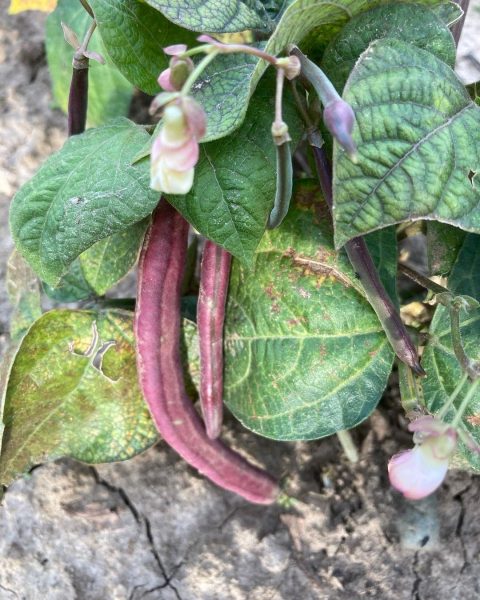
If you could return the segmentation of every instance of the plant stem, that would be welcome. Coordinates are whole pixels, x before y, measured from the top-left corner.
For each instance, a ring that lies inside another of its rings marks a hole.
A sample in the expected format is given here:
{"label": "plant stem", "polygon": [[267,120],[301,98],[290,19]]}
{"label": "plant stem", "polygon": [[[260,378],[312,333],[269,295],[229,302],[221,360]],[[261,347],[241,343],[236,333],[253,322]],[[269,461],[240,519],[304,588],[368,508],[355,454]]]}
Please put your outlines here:
{"label": "plant stem", "polygon": [[451,424],[452,427],[457,427],[461,421],[462,417],[472,398],[476,392],[480,383],[480,379],[476,379],[470,386]]}
{"label": "plant stem", "polygon": [[[367,298],[378,317],[389,340],[391,345],[399,359],[406,364],[418,375],[423,376],[425,373],[419,362],[417,352],[395,306],[393,304],[380,279],[363,237],[358,237],[348,241],[345,245],[346,252],[354,269],[359,276],[365,291]],[[333,197],[332,192],[331,169],[327,158],[324,149],[312,145],[319,180],[326,202],[332,212],[333,206]]]}
{"label": "plant stem", "polygon": [[446,415],[468,379],[468,374],[465,372],[460,381],[457,385],[452,394],[442,408],[437,412],[435,416],[438,420],[442,421]]}
{"label": "plant stem", "polygon": [[292,194],[293,184],[293,170],[290,143],[290,138],[287,125],[283,120],[282,102],[285,73],[283,69],[278,69],[276,79],[275,118],[272,128],[272,135],[276,148],[276,165],[277,169],[276,186],[276,193],[273,207],[270,213],[267,223],[267,228],[272,229],[280,225],[287,214],[289,209]]}
{"label": "plant stem", "polygon": [[466,353],[462,343],[460,325],[460,308],[453,300],[450,304],[449,311],[451,323],[451,334],[452,344],[455,355],[463,370],[474,381],[480,377],[480,362],[469,358]]}
{"label": "plant stem", "polygon": [[356,446],[349,431],[347,430],[341,430],[336,432],[339,441],[349,461],[354,464],[358,462],[359,458],[358,451]]}
{"label": "plant stem", "polygon": [[438,301],[449,309],[451,325],[451,336],[453,349],[456,357],[462,369],[472,380],[476,380],[480,375],[480,362],[470,359],[467,355],[463,346],[461,337],[460,320],[460,313],[462,304],[458,301],[460,297],[456,299],[453,293],[449,290],[410,268],[405,265],[400,265],[399,270],[412,280],[435,293]]}
{"label": "plant stem", "polygon": [[453,294],[445,287],[438,284],[427,277],[421,274],[404,264],[399,264],[398,270],[413,281],[426,289],[430,290],[436,294],[450,294],[453,299]]}
{"label": "plant stem", "polygon": [[278,69],[276,77],[276,84],[275,107],[275,124],[279,126],[279,125],[283,124],[283,113],[282,109],[283,91],[284,81],[285,77],[285,73],[283,69]]}
{"label": "plant stem", "polygon": [[219,53],[216,51],[212,51],[205,56],[196,66],[190,74],[188,78],[182,88],[181,93],[184,96],[188,95],[192,87],[196,81],[209,64],[214,60]]}
{"label": "plant stem", "polygon": [[197,309],[197,319],[200,353],[200,400],[203,417],[208,437],[215,440],[220,434],[223,417],[223,329],[232,255],[212,241],[207,240],[204,248],[201,266],[200,285]]}

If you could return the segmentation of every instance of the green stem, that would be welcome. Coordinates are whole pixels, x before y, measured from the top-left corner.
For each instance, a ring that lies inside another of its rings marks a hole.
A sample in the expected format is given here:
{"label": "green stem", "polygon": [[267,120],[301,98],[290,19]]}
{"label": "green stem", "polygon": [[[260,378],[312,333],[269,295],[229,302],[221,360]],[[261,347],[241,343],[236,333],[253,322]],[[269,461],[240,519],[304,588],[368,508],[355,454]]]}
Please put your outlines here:
{"label": "green stem", "polygon": [[476,392],[478,387],[480,383],[480,379],[476,379],[471,385],[467,393],[460,406],[454,419],[451,424],[452,427],[457,428],[469,403]]}
{"label": "green stem", "polygon": [[357,463],[359,459],[358,451],[356,446],[349,431],[347,430],[341,430],[336,432],[336,434],[344,452],[350,462]]}
{"label": "green stem", "polygon": [[207,67],[216,57],[220,53],[217,51],[213,51],[208,54],[198,63],[194,69],[190,74],[183,87],[181,93],[184,96],[188,95],[192,87],[196,81]]}
{"label": "green stem", "polygon": [[452,344],[455,355],[463,370],[473,381],[477,380],[480,376],[480,365],[479,361],[474,361],[469,358],[466,353],[462,343],[460,325],[460,308],[453,302],[451,302],[449,309],[451,324],[451,334]]}
{"label": "green stem", "polygon": [[438,412],[435,416],[440,422],[444,418],[453,404],[458,395],[468,379],[468,374],[465,373],[462,377],[460,381],[454,390],[452,394],[444,405]]}

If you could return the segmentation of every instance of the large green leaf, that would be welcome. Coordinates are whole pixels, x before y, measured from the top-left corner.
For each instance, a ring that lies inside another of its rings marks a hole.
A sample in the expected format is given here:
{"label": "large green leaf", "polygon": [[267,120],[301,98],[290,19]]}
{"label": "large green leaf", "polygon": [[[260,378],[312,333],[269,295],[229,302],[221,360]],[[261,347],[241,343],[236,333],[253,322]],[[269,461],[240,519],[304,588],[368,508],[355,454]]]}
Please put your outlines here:
{"label": "large green leaf", "polygon": [[[63,111],[67,112],[69,90],[72,73],[72,61],[74,50],[65,42],[61,26],[61,21],[65,23],[76,32],[78,37],[82,39],[92,19],[78,0],[59,0],[56,10],[48,16],[46,24],[46,51],[54,98]],[[108,119],[127,114],[133,90],[132,85],[124,78],[113,64],[106,53],[98,32],[93,35],[88,50],[99,52],[107,61],[107,65],[100,65],[94,61],[90,61],[89,81],[89,97],[87,119],[87,124],[92,127],[105,123]]]}
{"label": "large green leaf", "polygon": [[[253,270],[247,270],[238,261],[234,261],[230,283],[225,330],[225,401],[232,412],[246,427],[264,436],[281,440],[315,439],[355,426],[369,416],[377,404],[386,385],[393,361],[393,353],[376,316],[365,298],[363,289],[343,252],[334,250],[328,211],[315,188],[302,187],[297,194],[298,206],[292,209],[280,228],[267,232],[257,252]],[[390,230],[390,239],[384,238],[383,270],[394,274],[396,261],[395,234]],[[378,244],[378,238],[369,240],[372,245]]]}
{"label": "large green leaf", "polygon": [[377,40],[361,57],[345,86],[344,97],[354,108],[357,122],[352,135],[358,146],[359,162],[354,165],[337,145],[334,150],[334,171],[335,239],[337,247],[354,237],[394,223],[418,219],[435,219],[473,232],[480,231],[480,189],[472,177],[480,168],[480,108],[474,104],[450,67],[428,52],[397,40]]}
{"label": "large green leaf", "polygon": [[[425,405],[431,413],[435,413],[445,404],[462,377],[462,371],[452,349],[448,309],[443,306],[438,306],[430,326],[428,343],[422,358],[422,365],[428,374],[423,383],[423,392]],[[455,294],[468,295],[480,300],[480,236],[472,234],[468,234],[448,281],[448,286]],[[480,360],[480,309],[461,314],[461,333],[464,346],[469,357],[475,360]],[[463,417],[463,424],[470,432],[476,442],[480,444],[480,390],[473,398]],[[480,470],[480,456],[461,444],[460,451],[473,469]],[[452,420],[465,394],[467,386],[465,388],[446,417],[448,421]]]}
{"label": "large green leaf", "polygon": [[[246,264],[250,263],[265,229],[267,219],[273,205],[276,187],[276,164],[275,149],[271,135],[271,125],[274,113],[274,98],[269,85],[262,85],[252,101],[247,120],[239,131],[227,138],[201,145],[200,159],[195,171],[194,185],[191,192],[184,196],[168,196],[169,200],[199,232],[222,246]],[[290,131],[294,144],[299,138],[303,127],[292,101],[286,95],[284,106],[285,120],[290,124]]]}
{"label": "large green leaf", "polygon": [[148,135],[143,128],[125,119],[117,119],[109,124],[70,138],[61,150],[50,157],[32,179],[22,187],[13,200],[10,215],[12,233],[17,247],[43,281],[54,286],[75,258],[98,241],[116,233],[127,230],[133,225],[150,214],[158,202],[158,193],[149,188],[149,165],[144,161],[132,166],[131,160],[148,139]]}
{"label": "large green leaf", "polygon": [[453,37],[446,24],[431,10],[425,6],[413,4],[394,3],[376,7],[352,18],[335,39],[331,41],[324,54],[322,62],[322,67],[338,91],[343,89],[349,75],[359,57],[367,48],[372,41],[382,38],[393,38],[402,40],[431,52],[452,67],[455,63],[456,49]]}
{"label": "large green leaf", "polygon": [[199,32],[238,32],[250,29],[269,29],[271,25],[269,15],[260,0],[146,0],[146,2],[165,15],[168,19],[184,28]]}
{"label": "large green leaf", "polygon": [[[208,127],[205,141],[210,141],[227,135],[240,126],[245,117],[249,101],[267,67],[267,62],[239,55],[220,55],[206,70],[203,76],[197,83],[193,90],[194,96],[206,108],[208,119]],[[341,0],[334,2],[327,0],[293,0],[282,13],[275,29],[264,47],[267,52],[273,55],[277,55],[286,50],[289,44],[298,44],[314,30],[322,26],[328,26],[331,30],[330,38],[353,16],[381,2],[381,0]],[[437,0],[426,0],[421,4],[434,5],[438,4]]]}
{"label": "large green leaf", "polygon": [[12,367],[7,390],[4,415],[5,428],[2,453],[0,459],[0,484],[7,485],[15,478],[36,464],[64,456],[69,456],[88,463],[106,462],[127,459],[146,449],[157,440],[157,434],[137,384],[132,314],[124,311],[78,311],[56,310],[45,314],[31,328],[21,344]]}
{"label": "large green leaf", "polygon": [[148,94],[154,95],[160,91],[157,79],[161,71],[168,67],[169,59],[161,49],[172,44],[184,43],[191,46],[195,40],[195,36],[191,33],[174,25],[160,13],[147,4],[134,0],[92,0],[90,4],[94,13],[103,42],[109,55],[122,74],[133,84]]}

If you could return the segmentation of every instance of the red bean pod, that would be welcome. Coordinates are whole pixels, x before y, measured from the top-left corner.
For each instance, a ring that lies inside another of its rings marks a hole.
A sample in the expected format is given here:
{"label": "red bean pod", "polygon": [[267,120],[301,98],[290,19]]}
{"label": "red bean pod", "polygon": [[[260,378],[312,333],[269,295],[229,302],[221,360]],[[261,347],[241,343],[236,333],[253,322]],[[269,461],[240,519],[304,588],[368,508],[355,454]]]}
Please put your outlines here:
{"label": "red bean pod", "polygon": [[197,309],[197,318],[200,352],[200,402],[207,435],[210,439],[215,439],[220,435],[223,417],[223,330],[231,262],[231,254],[212,241],[207,240],[203,252],[201,268],[200,285]]}
{"label": "red bean pod", "polygon": [[180,295],[186,255],[189,225],[179,213],[163,199],[153,216],[153,222],[146,236],[140,260],[135,321],[135,330],[137,349],[137,363],[141,389],[161,437],[190,464],[219,486],[236,493],[254,503],[269,504],[275,501],[279,493],[278,485],[267,473],[249,464],[246,460],[219,441],[208,438],[201,420],[186,393],[180,354]]}

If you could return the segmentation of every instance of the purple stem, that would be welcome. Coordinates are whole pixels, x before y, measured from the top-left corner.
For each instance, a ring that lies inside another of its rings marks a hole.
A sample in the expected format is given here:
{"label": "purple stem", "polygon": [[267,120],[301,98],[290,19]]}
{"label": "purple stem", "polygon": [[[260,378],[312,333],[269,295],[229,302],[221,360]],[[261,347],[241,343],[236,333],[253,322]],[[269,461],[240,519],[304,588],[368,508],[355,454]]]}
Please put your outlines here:
{"label": "purple stem", "polygon": [[89,62],[88,58],[82,57],[81,61],[74,59],[72,71],[72,77],[70,87],[68,103],[68,136],[79,134],[85,132],[88,101],[88,68]]}
{"label": "purple stem", "polygon": [[201,267],[200,285],[197,309],[197,318],[200,352],[200,401],[207,434],[209,438],[214,439],[220,435],[223,416],[223,328],[231,262],[231,254],[210,240],[206,240]]}
{"label": "purple stem", "polygon": [[[369,302],[376,313],[393,348],[399,359],[406,364],[418,375],[426,375],[419,362],[416,349],[404,325],[396,308],[393,304],[381,281],[366,244],[362,237],[357,237],[345,243],[345,250],[354,269],[359,276]],[[312,146],[319,180],[326,202],[332,212],[333,206],[331,168],[323,148]]]}
{"label": "purple stem", "polygon": [[146,236],[140,260],[135,321],[135,329],[137,348],[137,364],[141,388],[157,428],[164,440],[190,464],[219,486],[236,493],[254,503],[269,504],[275,501],[279,493],[278,485],[267,473],[253,466],[218,440],[211,440],[207,436],[200,417],[186,394],[180,352],[180,296],[187,248],[189,224],[171,205],[162,200],[153,217],[153,222]]}

